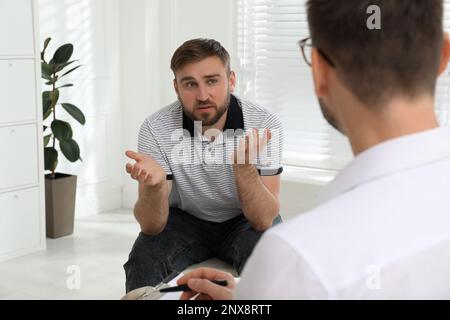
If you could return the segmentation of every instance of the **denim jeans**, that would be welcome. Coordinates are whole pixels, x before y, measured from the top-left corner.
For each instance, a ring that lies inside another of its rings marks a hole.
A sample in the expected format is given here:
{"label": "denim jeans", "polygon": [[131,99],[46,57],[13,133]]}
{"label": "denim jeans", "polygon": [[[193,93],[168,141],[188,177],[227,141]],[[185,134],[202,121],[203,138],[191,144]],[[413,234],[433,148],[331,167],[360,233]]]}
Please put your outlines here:
{"label": "denim jeans", "polygon": [[[243,214],[225,222],[219,223],[208,222],[197,218],[177,208],[170,208],[167,224],[163,232],[155,236],[150,236],[140,233],[134,244],[128,259],[124,266],[126,277],[126,292],[145,286],[155,286],[174,271],[182,271],[191,265],[202,262],[211,258],[218,258],[233,265],[236,271],[240,274],[253,249],[263,232],[259,232],[253,229]],[[279,216],[274,220],[273,225],[281,223],[281,217]]]}

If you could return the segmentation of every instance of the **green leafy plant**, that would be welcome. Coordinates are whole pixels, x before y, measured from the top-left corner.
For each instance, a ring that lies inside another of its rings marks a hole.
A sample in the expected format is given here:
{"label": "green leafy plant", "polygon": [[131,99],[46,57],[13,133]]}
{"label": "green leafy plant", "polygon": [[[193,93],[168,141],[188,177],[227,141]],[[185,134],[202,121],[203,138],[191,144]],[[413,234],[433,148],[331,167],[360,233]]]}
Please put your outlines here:
{"label": "green leafy plant", "polygon": [[[56,50],[51,60],[47,62],[45,58],[45,53],[52,38],[45,39],[43,50],[41,53],[42,78],[47,81],[44,83],[52,89],[42,92],[43,108],[43,118],[45,122],[52,115],[50,126],[44,126],[44,142],[45,170],[51,171],[51,178],[55,180],[55,173],[58,162],[58,151],[55,144],[59,142],[59,148],[63,155],[71,162],[81,161],[79,144],[73,138],[73,133],[71,125],[67,122],[56,119],[56,107],[61,108],[64,110],[82,125],[85,125],[86,120],[82,111],[76,106],[71,103],[59,103],[60,89],[74,86],[69,83],[61,84],[61,80],[74,71],[81,67],[80,65],[74,67],[74,63],[78,60],[70,60],[74,50],[73,44],[64,44]],[[52,131],[46,134],[47,129]]]}

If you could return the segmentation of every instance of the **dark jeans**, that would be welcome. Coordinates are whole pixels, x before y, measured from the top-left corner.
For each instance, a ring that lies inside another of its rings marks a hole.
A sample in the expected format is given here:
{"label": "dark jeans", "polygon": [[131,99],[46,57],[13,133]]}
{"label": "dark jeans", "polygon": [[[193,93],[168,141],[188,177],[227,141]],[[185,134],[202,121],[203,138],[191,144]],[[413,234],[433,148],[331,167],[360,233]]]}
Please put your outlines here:
{"label": "dark jeans", "polygon": [[[173,271],[182,271],[191,265],[216,257],[231,264],[240,275],[245,263],[262,234],[251,227],[245,216],[241,215],[222,223],[214,223],[201,220],[177,208],[170,208],[167,224],[163,232],[155,236],[148,236],[140,233],[124,266],[126,277],[126,292],[145,286],[154,286],[159,283]],[[281,222],[280,215],[274,220],[273,225]]]}

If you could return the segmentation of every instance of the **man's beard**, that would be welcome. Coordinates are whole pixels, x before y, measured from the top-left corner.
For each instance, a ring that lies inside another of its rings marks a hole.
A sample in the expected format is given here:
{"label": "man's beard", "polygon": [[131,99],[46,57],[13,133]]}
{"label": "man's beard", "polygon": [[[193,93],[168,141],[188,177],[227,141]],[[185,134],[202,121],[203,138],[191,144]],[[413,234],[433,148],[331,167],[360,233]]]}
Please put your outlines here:
{"label": "man's beard", "polygon": [[[231,95],[229,90],[227,94],[227,99],[223,105],[219,106],[209,100],[201,102],[197,102],[192,112],[189,111],[184,107],[185,105],[180,97],[178,97],[179,101],[182,103],[185,115],[190,119],[195,122],[196,121],[201,121],[203,127],[209,127],[214,125],[221,119],[224,114],[228,111],[231,99]],[[215,113],[212,117],[209,112],[198,116],[195,115],[195,111],[199,108],[206,105],[210,106],[215,109]]]}
{"label": "man's beard", "polygon": [[319,98],[318,101],[321,108],[322,113],[327,122],[334,128],[343,134],[345,133],[339,128],[338,120],[337,122],[336,118],[331,114],[330,110],[327,106],[323,101],[323,100]]}

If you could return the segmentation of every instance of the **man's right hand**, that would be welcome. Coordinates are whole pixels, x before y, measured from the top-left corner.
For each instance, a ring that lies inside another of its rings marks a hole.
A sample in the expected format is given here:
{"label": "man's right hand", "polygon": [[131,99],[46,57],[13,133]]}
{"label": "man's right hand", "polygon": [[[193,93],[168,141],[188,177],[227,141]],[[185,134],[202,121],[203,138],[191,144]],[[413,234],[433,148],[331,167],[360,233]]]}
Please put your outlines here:
{"label": "man's right hand", "polygon": [[166,180],[166,174],[163,168],[154,160],[149,156],[131,151],[127,151],[126,156],[136,161],[137,162],[133,165],[129,163],[126,164],[126,171],[133,179],[138,181],[142,185],[151,187],[156,186],[160,184]]}
{"label": "man's right hand", "polygon": [[[182,285],[187,284],[192,291],[185,292],[181,295],[180,300],[189,300],[196,296],[195,300],[233,300],[233,290],[236,286],[236,282],[233,276],[229,273],[217,269],[209,268],[198,268],[178,279],[177,284]],[[220,286],[208,280],[226,280],[228,283],[226,287]]]}

